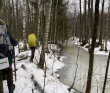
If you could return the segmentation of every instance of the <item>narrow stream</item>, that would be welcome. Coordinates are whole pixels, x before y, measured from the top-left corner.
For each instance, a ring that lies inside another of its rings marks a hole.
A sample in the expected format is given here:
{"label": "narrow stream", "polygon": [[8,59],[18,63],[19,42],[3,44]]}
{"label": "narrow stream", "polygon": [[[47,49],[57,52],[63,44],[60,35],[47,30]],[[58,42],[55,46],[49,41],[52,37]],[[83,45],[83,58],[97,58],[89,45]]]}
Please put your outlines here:
{"label": "narrow stream", "polygon": [[[66,46],[64,51],[62,52],[62,56],[66,56],[68,58],[64,59],[65,66],[57,72],[60,74],[60,81],[66,85],[71,86],[72,83],[74,79],[75,78],[75,83],[73,87],[79,91],[83,93],[85,93],[87,78],[88,69],[89,61],[89,56],[88,52],[80,48],[80,49],[75,45],[69,41],[68,42],[67,46]],[[94,68],[93,72],[92,85],[91,93],[102,93],[102,90],[104,78],[105,72],[107,61],[108,56],[104,55],[95,55],[94,60]],[[106,89],[105,93],[110,93],[110,83],[108,80],[107,82]],[[76,77],[76,79],[75,76],[75,72],[77,67],[76,63],[77,61],[78,67]],[[108,78],[110,78],[110,73],[108,73]],[[78,48],[79,50],[79,55],[78,52]],[[78,54],[78,57],[77,56]],[[78,59],[78,62],[77,60]]]}

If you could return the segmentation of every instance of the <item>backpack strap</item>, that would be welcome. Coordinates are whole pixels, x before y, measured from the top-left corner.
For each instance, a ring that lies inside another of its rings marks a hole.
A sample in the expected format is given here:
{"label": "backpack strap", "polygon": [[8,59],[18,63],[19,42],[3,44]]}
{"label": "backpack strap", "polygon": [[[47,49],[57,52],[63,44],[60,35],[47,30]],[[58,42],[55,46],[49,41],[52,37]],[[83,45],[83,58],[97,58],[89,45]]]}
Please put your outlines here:
{"label": "backpack strap", "polygon": [[4,43],[7,44],[6,36],[7,38],[8,34],[7,34],[3,35],[3,36],[6,42]]}
{"label": "backpack strap", "polygon": [[1,25],[2,30],[3,29],[5,33],[4,34],[0,34],[0,36],[3,36],[4,42],[5,40],[6,42],[3,43],[6,44],[7,44],[7,42],[6,38],[8,36],[7,32],[7,28],[3,25]]}

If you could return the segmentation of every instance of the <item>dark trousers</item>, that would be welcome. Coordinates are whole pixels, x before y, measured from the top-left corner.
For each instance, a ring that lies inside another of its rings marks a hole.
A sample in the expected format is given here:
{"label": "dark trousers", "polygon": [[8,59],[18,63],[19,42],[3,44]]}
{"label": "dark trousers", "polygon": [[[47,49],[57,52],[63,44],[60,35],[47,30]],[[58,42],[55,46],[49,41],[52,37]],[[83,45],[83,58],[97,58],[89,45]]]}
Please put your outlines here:
{"label": "dark trousers", "polygon": [[[12,85],[13,83],[13,77],[12,68],[10,67],[8,68],[5,69],[5,70],[7,77],[7,82],[8,86]],[[3,77],[2,70],[0,70],[0,93],[3,93]]]}
{"label": "dark trousers", "polygon": [[30,47],[31,51],[31,59],[30,59],[33,63],[33,60],[35,52],[35,47]]}

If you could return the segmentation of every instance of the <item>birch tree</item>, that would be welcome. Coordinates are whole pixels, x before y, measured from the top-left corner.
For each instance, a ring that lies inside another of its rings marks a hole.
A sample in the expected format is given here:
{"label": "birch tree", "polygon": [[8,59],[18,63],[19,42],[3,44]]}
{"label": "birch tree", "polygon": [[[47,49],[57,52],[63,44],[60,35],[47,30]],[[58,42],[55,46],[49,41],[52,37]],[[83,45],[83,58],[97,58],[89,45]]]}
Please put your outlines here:
{"label": "birch tree", "polygon": [[44,51],[47,52],[48,50],[48,40],[49,30],[50,24],[50,20],[51,16],[50,18],[51,14],[51,10],[52,4],[52,0],[48,0],[46,3],[46,8],[45,21],[45,27],[44,40]]}
{"label": "birch tree", "polygon": [[[38,65],[42,70],[44,67],[44,62],[46,67],[45,56],[45,54],[48,50],[48,38],[49,32],[50,22],[51,14],[52,0],[48,0],[45,5],[45,9],[46,15],[45,13],[45,18],[44,17],[44,0],[42,0],[42,8],[43,6],[42,15],[42,19],[46,19],[45,20],[45,26],[42,22],[42,28],[43,26],[42,31],[44,28],[44,32],[43,33],[45,34],[42,34],[43,38],[41,39],[42,49],[40,57],[40,61]],[[43,23],[43,20],[42,21]]]}
{"label": "birch tree", "polygon": [[102,5],[101,18],[101,22],[100,31],[99,44],[101,45],[101,49],[99,50],[103,50],[103,49],[102,45],[103,47],[102,43],[103,33],[103,26],[102,28],[103,24],[103,16],[104,8],[104,4],[105,0],[103,0]]}
{"label": "birch tree", "polygon": [[26,24],[27,22],[26,27],[26,31],[28,31],[29,35],[31,31],[30,27],[31,29],[30,24],[31,23],[30,16],[30,4],[29,0],[26,0],[27,4],[26,5],[26,9],[27,13],[26,11],[27,15],[26,14],[27,18],[27,20]]}
{"label": "birch tree", "polygon": [[23,38],[24,46],[24,50],[28,49],[27,48],[27,44],[26,33],[26,29],[25,31],[26,27],[26,0],[23,0]]}
{"label": "birch tree", "polygon": [[44,25],[45,19],[44,10],[45,4],[44,0],[42,0],[41,3],[41,5],[42,9],[40,15],[41,13],[41,26],[40,24],[41,28],[40,31],[41,29],[41,36],[40,41],[42,42],[40,42],[42,46],[42,50],[40,56],[40,60],[38,66],[39,67],[42,69],[44,69],[45,56],[44,47],[44,37],[43,39],[44,35],[44,33],[45,23]]}
{"label": "birch tree", "polygon": [[38,6],[38,11],[37,15],[38,15],[37,28],[37,36],[40,40],[40,17],[41,5],[41,0],[38,0],[38,4],[37,2]]}

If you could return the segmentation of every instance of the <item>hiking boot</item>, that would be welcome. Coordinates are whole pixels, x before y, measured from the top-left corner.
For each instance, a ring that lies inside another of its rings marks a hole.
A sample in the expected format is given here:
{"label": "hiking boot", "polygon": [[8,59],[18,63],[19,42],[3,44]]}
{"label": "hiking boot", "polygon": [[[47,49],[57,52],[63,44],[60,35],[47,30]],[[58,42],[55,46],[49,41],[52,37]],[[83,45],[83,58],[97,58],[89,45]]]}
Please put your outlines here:
{"label": "hiking boot", "polygon": [[14,92],[15,86],[13,83],[12,85],[10,85],[8,86],[9,92],[10,93],[14,93],[13,90]]}

